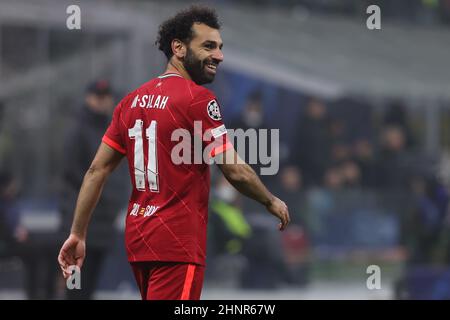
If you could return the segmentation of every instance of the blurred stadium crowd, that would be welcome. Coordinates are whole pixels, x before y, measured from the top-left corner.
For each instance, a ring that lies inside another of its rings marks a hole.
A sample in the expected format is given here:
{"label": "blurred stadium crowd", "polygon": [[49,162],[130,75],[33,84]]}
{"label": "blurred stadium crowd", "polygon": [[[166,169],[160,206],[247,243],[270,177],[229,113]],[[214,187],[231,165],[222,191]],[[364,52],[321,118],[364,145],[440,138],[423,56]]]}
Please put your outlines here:
{"label": "blurred stadium crowd", "polygon": [[[382,112],[374,113],[370,105],[364,105],[350,99],[327,103],[317,97],[308,97],[297,119],[291,119],[297,124],[291,140],[280,141],[286,152],[278,175],[263,177],[266,183],[289,203],[294,225],[277,240],[269,221],[263,222],[266,217],[263,210],[254,205],[250,200],[242,199],[220,180],[216,193],[216,201],[234,204],[245,213],[240,219],[244,234],[238,227],[233,234],[232,224],[223,219],[222,224],[230,226],[227,234],[212,231],[210,236],[213,240],[221,235],[218,246],[233,243],[238,239],[244,243],[243,255],[248,260],[244,269],[243,286],[255,287],[274,286],[281,283],[301,286],[307,284],[313,271],[313,261],[346,259],[364,261],[404,262],[412,269],[429,265],[447,266],[449,262],[449,241],[448,189],[436,172],[436,160],[421,153],[417,133],[417,127],[413,125],[408,108],[401,101],[395,100],[388,104]],[[252,93],[242,109],[242,114],[235,123],[230,122],[228,128],[272,128],[264,115],[264,106],[259,93]],[[406,296],[405,289],[398,284],[398,298]],[[216,219],[211,222],[213,231],[217,223]],[[272,252],[268,260],[267,251],[271,248]],[[232,246],[227,252],[232,252],[237,249]],[[252,231],[256,232],[253,237],[248,236]],[[245,270],[252,275],[245,277]],[[285,249],[280,254],[279,246]],[[219,259],[222,269],[224,262]]]}
{"label": "blurred stadium crowd", "polygon": [[[336,98],[284,87],[278,83],[229,68],[225,69],[212,88],[221,100],[226,126],[230,129],[280,129],[280,169],[278,175],[261,177],[268,187],[289,205],[293,224],[283,233],[277,232],[273,219],[257,204],[240,196],[217,171],[213,171],[209,221],[208,264],[205,285],[209,287],[270,290],[282,287],[307,288],[312,282],[354,279],[365,285],[365,268],[370,264],[378,264],[386,268],[386,277],[391,280],[395,298],[450,298],[450,227],[447,153],[450,141],[447,136],[450,126],[449,100],[443,99],[431,105],[407,96],[377,97],[363,93]],[[123,164],[111,179],[97,210],[91,227],[84,290],[66,293],[56,262],[57,249],[68,232],[77,191],[110,118],[114,106],[131,87],[161,72],[162,57],[143,60],[147,65],[135,65],[144,54],[155,53],[148,29],[144,35],[150,43],[140,46],[141,37],[127,39],[126,31],[92,33],[82,32],[68,34],[67,29],[48,26],[48,33],[32,21],[13,23],[0,15],[0,79],[2,86],[0,108],[0,292],[23,287],[27,298],[91,299],[96,290],[118,290],[123,283],[134,283],[125,258],[121,235],[129,190],[127,169]],[[398,1],[377,1],[383,10],[383,19],[404,23],[434,25],[445,29],[450,21],[450,4],[448,0]],[[365,1],[248,1],[238,1],[252,8],[257,3],[270,11],[282,6],[301,8],[312,15],[337,14],[346,18],[364,13]],[[211,2],[226,9],[233,8],[237,1],[224,0]],[[14,7],[13,2],[0,3],[0,11]],[[113,8],[116,1],[98,1]],[[142,0],[126,5],[132,7],[147,2]],[[184,6],[188,0],[171,4]]]}

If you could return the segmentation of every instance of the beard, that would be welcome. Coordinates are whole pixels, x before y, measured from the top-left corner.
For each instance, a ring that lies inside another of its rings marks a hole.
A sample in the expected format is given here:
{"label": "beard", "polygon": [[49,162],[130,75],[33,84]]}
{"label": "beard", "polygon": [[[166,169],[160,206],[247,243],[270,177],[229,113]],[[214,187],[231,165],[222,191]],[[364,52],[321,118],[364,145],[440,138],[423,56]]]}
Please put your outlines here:
{"label": "beard", "polygon": [[206,69],[206,65],[211,61],[207,59],[203,60],[198,59],[194,52],[188,46],[187,50],[186,55],[184,59],[184,66],[186,70],[189,74],[191,78],[196,84],[201,85],[210,83],[215,79],[215,74],[209,73]]}

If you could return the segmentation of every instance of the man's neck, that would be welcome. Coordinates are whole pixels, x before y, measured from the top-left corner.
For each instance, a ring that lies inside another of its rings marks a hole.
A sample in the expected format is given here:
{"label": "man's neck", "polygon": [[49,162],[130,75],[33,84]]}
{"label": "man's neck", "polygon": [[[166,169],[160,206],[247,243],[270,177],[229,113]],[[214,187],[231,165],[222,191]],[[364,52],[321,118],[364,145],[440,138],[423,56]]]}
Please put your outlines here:
{"label": "man's neck", "polygon": [[192,80],[189,74],[186,70],[181,62],[177,61],[173,61],[173,59],[172,59],[168,61],[167,67],[165,73],[175,73],[179,74],[184,78],[190,80]]}

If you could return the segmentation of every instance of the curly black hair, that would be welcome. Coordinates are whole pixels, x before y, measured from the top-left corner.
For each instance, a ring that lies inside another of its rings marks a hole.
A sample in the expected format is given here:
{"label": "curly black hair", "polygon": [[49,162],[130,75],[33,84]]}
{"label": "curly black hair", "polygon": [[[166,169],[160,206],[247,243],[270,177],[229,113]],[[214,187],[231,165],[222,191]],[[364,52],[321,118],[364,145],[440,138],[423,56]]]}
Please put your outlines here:
{"label": "curly black hair", "polygon": [[220,29],[220,23],[216,12],[213,8],[195,5],[185,10],[181,11],[171,18],[162,23],[159,27],[158,36],[155,43],[158,47],[165,55],[169,60],[173,54],[171,47],[171,44],[174,39],[178,39],[186,43],[189,43],[193,37],[192,27],[194,23],[202,23],[214,29]]}

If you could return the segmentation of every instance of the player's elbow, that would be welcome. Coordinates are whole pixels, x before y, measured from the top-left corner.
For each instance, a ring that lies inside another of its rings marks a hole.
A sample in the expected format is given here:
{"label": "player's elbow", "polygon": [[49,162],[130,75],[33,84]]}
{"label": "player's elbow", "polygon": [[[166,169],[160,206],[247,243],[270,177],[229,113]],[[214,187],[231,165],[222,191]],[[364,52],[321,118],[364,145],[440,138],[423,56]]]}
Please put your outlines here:
{"label": "player's elbow", "polygon": [[88,169],[86,173],[85,178],[92,179],[102,179],[100,180],[106,179],[109,173],[107,169],[96,164],[97,163],[92,163]]}
{"label": "player's elbow", "polygon": [[248,169],[247,171],[246,165],[238,164],[234,164],[230,165],[227,165],[223,166],[223,170],[222,171],[229,182],[233,183],[237,183],[242,184],[248,183],[251,179],[251,175],[249,171]]}

